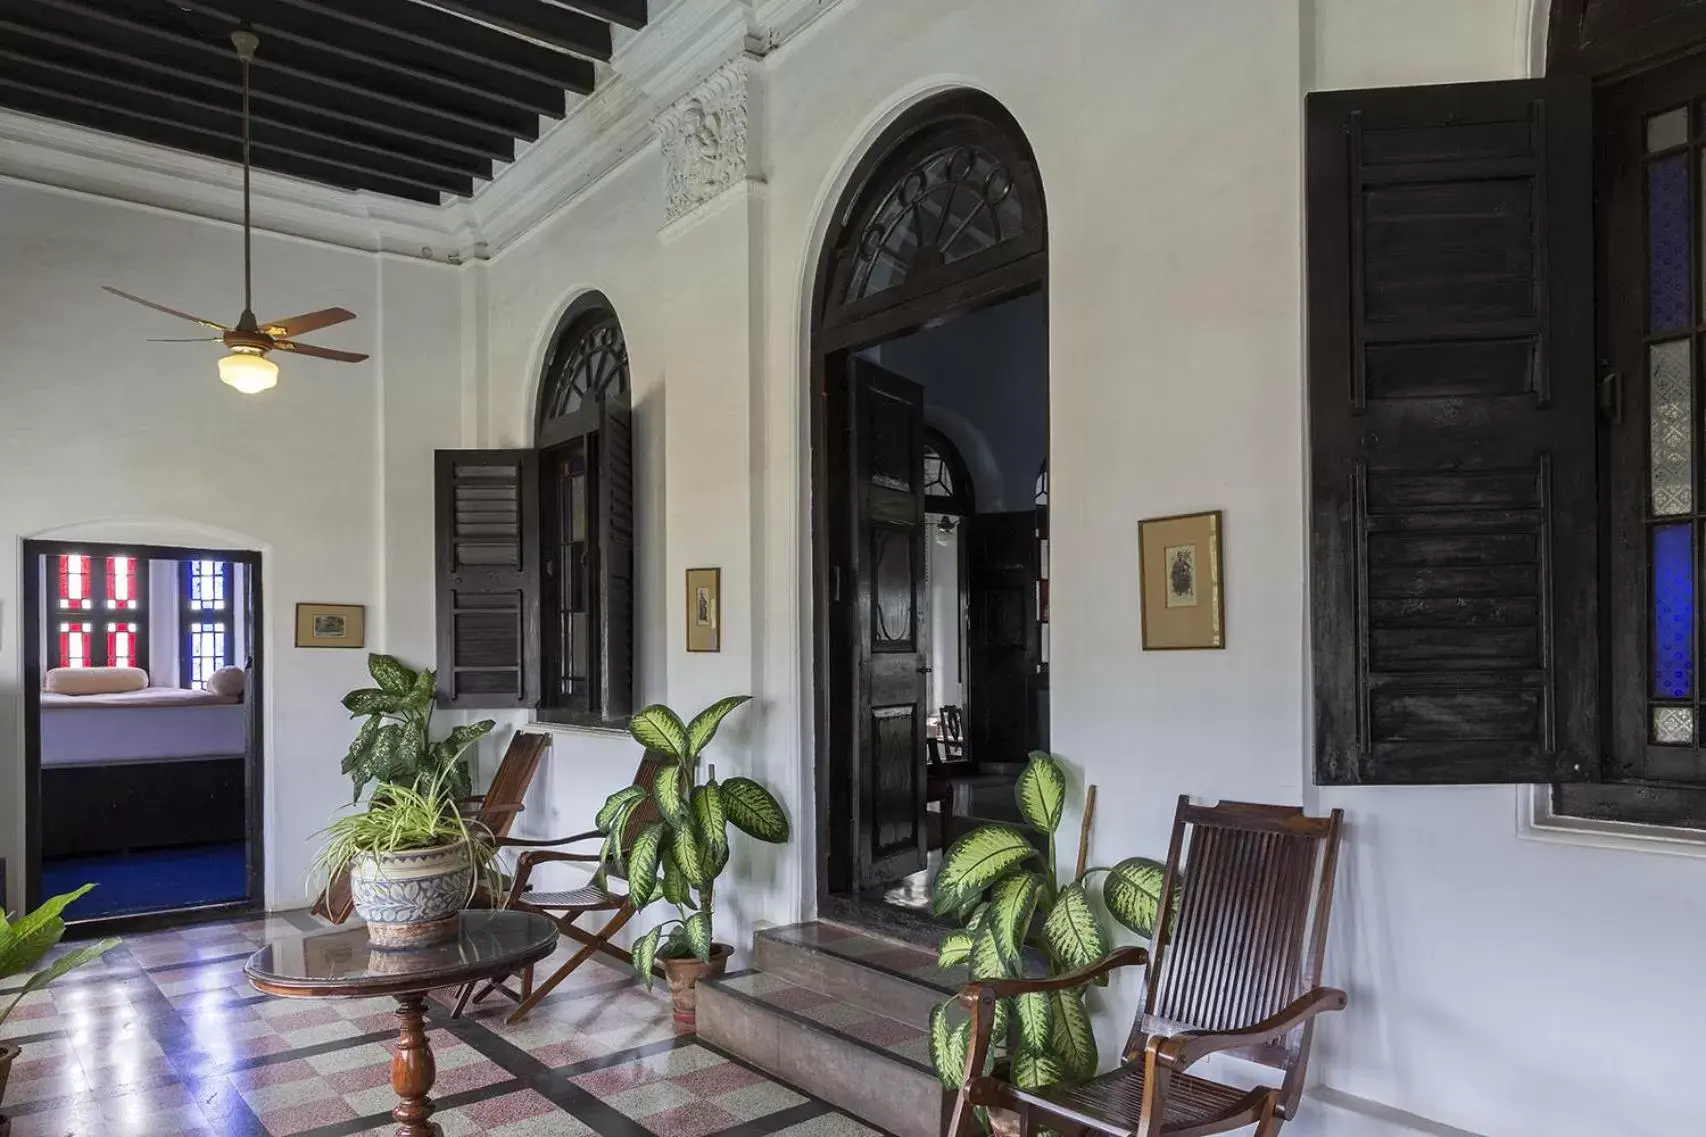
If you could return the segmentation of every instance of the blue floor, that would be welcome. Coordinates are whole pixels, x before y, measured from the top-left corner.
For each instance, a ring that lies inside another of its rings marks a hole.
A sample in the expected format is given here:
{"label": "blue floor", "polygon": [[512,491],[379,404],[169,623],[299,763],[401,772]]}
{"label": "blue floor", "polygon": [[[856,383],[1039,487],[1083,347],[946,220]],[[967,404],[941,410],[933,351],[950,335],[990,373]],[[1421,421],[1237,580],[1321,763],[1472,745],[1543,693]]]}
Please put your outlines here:
{"label": "blue floor", "polygon": [[237,842],[125,853],[48,859],[42,863],[42,896],[49,897],[71,891],[87,882],[98,886],[67,909],[64,917],[73,920],[173,910],[205,904],[243,900],[247,892],[245,844]]}

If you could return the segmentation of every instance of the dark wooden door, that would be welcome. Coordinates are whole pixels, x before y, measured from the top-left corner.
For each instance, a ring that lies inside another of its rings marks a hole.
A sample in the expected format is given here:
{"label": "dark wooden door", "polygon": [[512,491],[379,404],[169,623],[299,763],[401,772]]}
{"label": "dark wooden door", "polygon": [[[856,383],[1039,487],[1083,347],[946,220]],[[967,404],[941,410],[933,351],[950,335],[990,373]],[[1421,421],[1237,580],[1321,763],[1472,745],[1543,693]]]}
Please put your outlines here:
{"label": "dark wooden door", "polygon": [[1036,681],[1038,665],[1035,605],[1037,570],[1036,511],[1029,510],[976,515],[971,526],[968,647],[968,755],[986,769],[992,765],[1024,763],[1030,750],[1047,746],[1038,722]]}
{"label": "dark wooden door", "polygon": [[925,868],[927,844],[924,721],[926,710],[926,649],[925,532],[923,480],[923,391],[917,384],[856,357],[851,363],[851,462],[854,674],[856,678],[854,768],[858,884],[868,886],[894,880]]}

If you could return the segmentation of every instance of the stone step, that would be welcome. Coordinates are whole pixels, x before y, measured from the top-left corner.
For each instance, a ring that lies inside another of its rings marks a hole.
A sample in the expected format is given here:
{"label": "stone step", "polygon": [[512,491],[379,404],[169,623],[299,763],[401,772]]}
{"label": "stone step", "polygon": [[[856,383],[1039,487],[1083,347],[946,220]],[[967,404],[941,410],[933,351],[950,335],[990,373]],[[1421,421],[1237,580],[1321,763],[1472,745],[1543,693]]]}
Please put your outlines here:
{"label": "stone step", "polygon": [[778,975],[752,969],[699,983],[697,995],[697,1028],[700,1038],[898,1137],[940,1137],[950,1100],[930,1066],[927,1026],[891,1018],[827,992],[789,982]]}
{"label": "stone step", "polygon": [[755,935],[752,960],[756,969],[871,1012],[925,1029],[933,1006],[957,992],[966,979],[963,967],[944,972],[936,967],[936,953],[835,924],[820,921],[762,930]]}

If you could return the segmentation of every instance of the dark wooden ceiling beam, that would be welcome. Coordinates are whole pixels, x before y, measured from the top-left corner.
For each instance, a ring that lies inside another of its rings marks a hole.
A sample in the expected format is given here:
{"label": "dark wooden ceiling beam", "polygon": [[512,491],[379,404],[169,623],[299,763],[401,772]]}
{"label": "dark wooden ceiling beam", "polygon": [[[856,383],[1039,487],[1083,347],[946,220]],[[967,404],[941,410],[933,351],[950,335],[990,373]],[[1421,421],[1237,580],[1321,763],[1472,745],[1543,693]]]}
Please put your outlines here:
{"label": "dark wooden ceiling beam", "polygon": [[[78,92],[93,84],[131,95],[161,100],[184,109],[173,114],[190,122],[209,112],[240,119],[240,99],[226,93],[171,76],[126,67],[122,61],[77,59],[69,52],[37,49],[28,55],[0,45],[0,61],[7,61],[0,73],[13,72],[15,77],[28,74],[31,69],[56,73],[58,83],[30,80],[37,87],[60,89],[69,81]],[[450,174],[486,179],[492,176],[492,159],[437,146],[380,134],[338,120],[301,112],[295,108],[264,105],[251,109],[253,123],[336,146],[343,146]]]}
{"label": "dark wooden ceiling beam", "polygon": [[[241,162],[241,144],[174,124],[157,122],[142,115],[103,108],[87,100],[74,100],[61,93],[42,93],[0,76],[0,106],[76,124],[230,162]],[[253,166],[345,189],[365,189],[436,205],[441,199],[441,191],[404,179],[388,177],[316,157],[299,155],[270,146],[253,145],[251,152]]]}
{"label": "dark wooden ceiling beam", "polygon": [[[63,73],[36,63],[19,59],[0,48],[0,57],[9,61],[0,71],[5,81],[48,97],[62,98],[99,110],[135,117],[241,143],[243,119],[236,108],[207,108],[186,104],[146,89],[96,76],[87,76],[68,91],[63,82]],[[252,120],[253,143],[283,153],[327,162],[448,192],[467,194],[473,175],[466,171],[444,168],[362,148],[341,139],[305,133],[264,120]]]}
{"label": "dark wooden ceiling beam", "polygon": [[[449,106],[442,100],[394,93],[361,76],[357,68],[306,67],[280,61],[280,52],[258,52],[253,68],[257,90],[267,75],[280,75],[389,107],[395,111],[491,134],[530,139],[537,138],[537,116],[517,114],[477,113],[466,107]],[[155,54],[164,46],[196,56],[204,68],[212,58],[222,58],[235,70],[235,52],[229,47],[170,30],[161,22],[130,18],[108,0],[100,5],[79,0],[28,0],[24,6],[59,11],[84,22],[85,27],[100,26],[124,36],[138,53]]]}
{"label": "dark wooden ceiling beam", "polygon": [[[325,20],[360,28],[438,52],[451,61],[466,60],[573,91],[590,92],[593,76],[591,65],[581,57],[556,50],[409,0],[395,0],[386,6],[364,5],[359,7],[330,0],[271,0],[270,8],[289,7]],[[336,35],[331,24],[325,34]]]}
{"label": "dark wooden ceiling beam", "polygon": [[572,52],[602,60],[609,60],[612,50],[610,25],[606,22],[538,0],[429,0],[434,7]]}
{"label": "dark wooden ceiling beam", "polygon": [[[247,20],[267,49],[283,42],[313,52],[330,54],[354,63],[480,101],[490,101],[528,113],[561,118],[565,108],[565,86],[519,75],[473,60],[459,59],[426,49],[408,39],[378,32],[362,24],[335,24],[319,16],[276,3],[259,4],[221,0],[174,0],[180,7],[218,22],[227,34]],[[593,83],[592,64],[577,59],[583,70],[572,87],[579,93],[590,93]]]}
{"label": "dark wooden ceiling beam", "polygon": [[[413,126],[411,120],[400,116],[380,117],[371,105],[330,92],[285,83],[275,78],[268,86],[252,92],[257,113],[276,110],[294,124],[308,121],[342,125],[364,137],[383,139],[388,145],[403,145],[441,155],[460,156],[489,165],[490,159],[514,160],[514,140],[512,136],[482,135],[440,128],[430,134]],[[168,85],[181,93],[201,87],[209,90],[208,99],[228,98],[232,106],[240,106],[240,84],[235,79],[216,78],[204,68],[197,71],[182,62],[162,61],[160,51],[142,57],[92,42],[88,37],[74,38],[0,17],[0,29],[15,34],[14,42],[32,53],[42,53],[44,43],[61,58],[103,70],[116,70],[153,84]]]}
{"label": "dark wooden ceiling beam", "polygon": [[556,0],[560,5],[636,30],[645,27],[648,19],[647,0]]}

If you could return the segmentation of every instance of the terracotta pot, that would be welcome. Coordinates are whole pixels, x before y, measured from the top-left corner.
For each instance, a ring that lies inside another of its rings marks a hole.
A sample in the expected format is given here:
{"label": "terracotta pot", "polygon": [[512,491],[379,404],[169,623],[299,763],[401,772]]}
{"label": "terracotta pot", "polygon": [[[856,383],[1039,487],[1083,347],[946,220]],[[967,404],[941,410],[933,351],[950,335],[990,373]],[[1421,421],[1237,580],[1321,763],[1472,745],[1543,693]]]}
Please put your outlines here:
{"label": "terracotta pot", "polygon": [[[14,1061],[21,1052],[21,1048],[14,1045],[0,1044],[0,1107],[4,1106],[5,1091],[10,1069]],[[7,1137],[10,1131],[10,1122],[4,1115],[0,1115],[0,1137]]]}
{"label": "terracotta pot", "polygon": [[661,959],[671,995],[675,1021],[687,1026],[696,1026],[696,985],[701,979],[721,976],[726,970],[728,961],[732,954],[732,946],[724,943],[713,943],[710,962],[703,962],[695,957]]}
{"label": "terracotta pot", "polygon": [[453,939],[457,933],[459,912],[466,907],[471,895],[474,870],[466,841],[428,849],[376,854],[361,857],[351,865],[350,884],[355,911],[368,923],[370,940],[375,947],[388,949],[418,947]]}

